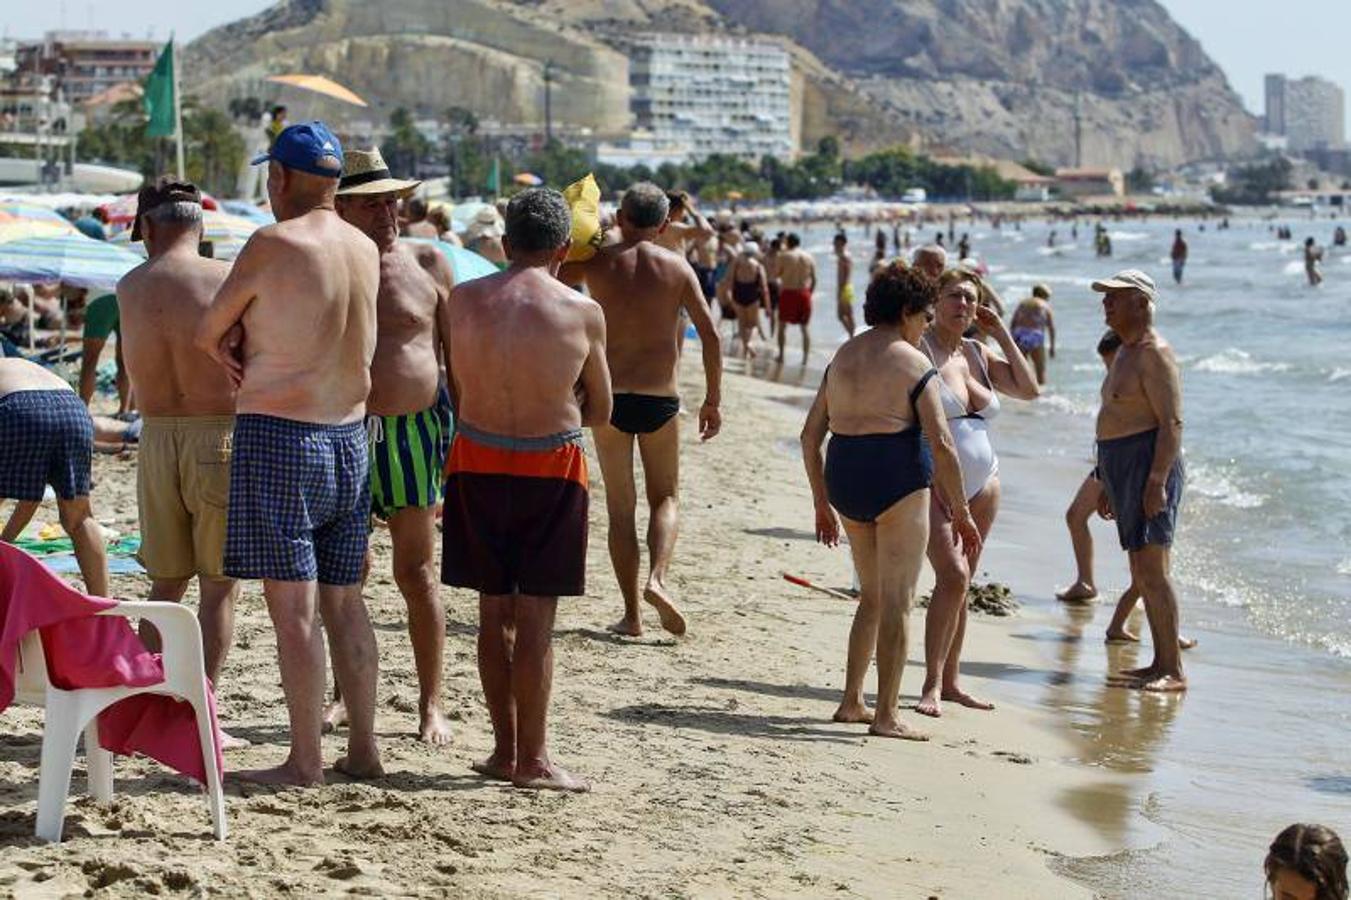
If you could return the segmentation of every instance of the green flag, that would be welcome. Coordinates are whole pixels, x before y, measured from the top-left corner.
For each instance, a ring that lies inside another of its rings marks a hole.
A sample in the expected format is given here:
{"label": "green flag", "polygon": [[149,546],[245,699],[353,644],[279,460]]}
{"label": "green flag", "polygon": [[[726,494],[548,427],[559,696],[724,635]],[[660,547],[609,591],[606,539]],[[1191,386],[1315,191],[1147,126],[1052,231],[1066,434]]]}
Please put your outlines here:
{"label": "green flag", "polygon": [[164,48],[153,70],[144,83],[143,107],[148,116],[146,136],[157,137],[173,136],[176,131],[175,123],[173,43],[172,39]]}

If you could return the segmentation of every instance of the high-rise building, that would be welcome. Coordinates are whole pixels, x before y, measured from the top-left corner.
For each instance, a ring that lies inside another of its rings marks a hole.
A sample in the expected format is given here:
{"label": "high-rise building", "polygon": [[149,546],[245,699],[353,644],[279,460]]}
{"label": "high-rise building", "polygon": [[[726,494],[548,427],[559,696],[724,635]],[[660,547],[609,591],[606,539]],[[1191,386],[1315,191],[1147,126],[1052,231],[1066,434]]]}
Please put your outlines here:
{"label": "high-rise building", "polygon": [[65,101],[77,103],[123,83],[142,81],[154,67],[160,47],[155,42],[142,40],[110,39],[105,32],[48,32],[43,40],[19,44],[17,55],[17,73],[54,76],[56,88]]}
{"label": "high-rise building", "polygon": [[687,157],[698,158],[725,153],[756,161],[765,155],[787,159],[794,151],[791,128],[790,63],[787,52],[777,44],[744,39],[693,35],[660,34],[640,37],[630,57],[631,105],[639,131],[650,134],[654,145],[683,148]]}
{"label": "high-rise building", "polygon": [[1334,150],[1343,147],[1345,142],[1345,96],[1341,87],[1324,79],[1310,76],[1298,79],[1289,79],[1279,74],[1268,74],[1265,80],[1266,129],[1269,133],[1286,136],[1290,151],[1300,153],[1315,150]]}

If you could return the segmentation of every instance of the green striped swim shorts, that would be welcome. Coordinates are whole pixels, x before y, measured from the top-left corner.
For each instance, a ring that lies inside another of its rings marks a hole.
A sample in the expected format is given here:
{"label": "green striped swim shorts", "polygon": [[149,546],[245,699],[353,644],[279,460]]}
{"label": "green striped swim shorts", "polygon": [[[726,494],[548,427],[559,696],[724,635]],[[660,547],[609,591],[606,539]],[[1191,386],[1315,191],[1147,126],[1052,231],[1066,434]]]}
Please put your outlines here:
{"label": "green striped swim shorts", "polygon": [[386,520],[398,510],[408,508],[426,508],[436,505],[441,488],[444,459],[443,423],[441,412],[435,406],[416,413],[387,416],[367,416],[367,425],[371,438],[370,461],[370,485],[373,515]]}

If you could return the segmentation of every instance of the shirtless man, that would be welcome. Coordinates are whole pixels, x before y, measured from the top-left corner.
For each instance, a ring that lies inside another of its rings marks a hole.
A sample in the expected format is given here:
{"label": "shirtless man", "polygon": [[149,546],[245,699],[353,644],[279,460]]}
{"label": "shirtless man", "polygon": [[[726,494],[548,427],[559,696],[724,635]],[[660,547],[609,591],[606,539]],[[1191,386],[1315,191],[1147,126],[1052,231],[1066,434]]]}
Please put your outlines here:
{"label": "shirtless man", "polygon": [[[519,788],[585,791],[589,785],[551,761],[545,743],[553,671],[551,636],[559,597],[583,594],[587,540],[587,474],[581,427],[603,427],[612,409],[605,350],[606,321],[599,305],[559,283],[554,277],[570,246],[570,217],[565,200],[555,191],[534,187],[515,196],[507,208],[505,246],[511,261],[505,272],[463,284],[440,312],[440,332],[460,419],[450,455],[446,493],[442,581],[479,591],[478,668],[494,731],[494,753],[474,769],[489,778],[511,782]],[[674,345],[673,326],[662,333]]]}
{"label": "shirtless man", "polygon": [[[195,575],[200,589],[199,610],[206,674],[217,685],[232,641],[237,582],[224,574],[223,561],[236,390],[227,373],[192,343],[202,318],[230,270],[230,264],[198,255],[202,226],[201,195],[195,185],[166,178],[141,189],[131,239],[144,240],[149,259],[123,277],[116,288],[126,366],[143,418],[137,465],[138,512],[142,543],[137,557],[151,579],[149,600],[180,602]],[[142,635],[150,649],[159,650],[158,635],[143,624]]]}
{"label": "shirtless man", "polygon": [[1304,262],[1307,280],[1311,286],[1318,286],[1324,280],[1320,270],[1320,264],[1323,257],[1323,250],[1317,244],[1313,237],[1308,237],[1304,244]]}
{"label": "shirtless man", "polygon": [[940,277],[947,266],[947,252],[940,243],[924,245],[915,252],[912,264],[931,278],[936,279]]}
{"label": "shirtless man", "polygon": [[1011,334],[1019,350],[1032,362],[1039,385],[1045,385],[1048,354],[1051,360],[1055,357],[1056,336],[1053,312],[1049,300],[1051,292],[1045,284],[1038,283],[1032,287],[1031,296],[1021,301],[1014,311],[1010,324]]}
{"label": "shirtless man", "polygon": [[335,669],[350,720],[348,753],[334,768],[354,778],[378,777],[383,774],[373,732],[377,663],[374,633],[360,592],[370,507],[365,411],[376,339],[376,298],[381,270],[376,244],[335,213],[335,196],[342,165],[341,143],[321,122],[290,125],[258,162],[269,161],[268,192],[277,223],[254,232],[198,328],[196,345],[225,366],[238,386],[224,569],[232,577],[261,580],[277,638],[279,666],[291,726],[291,752],[282,766],[246,776],[256,780],[304,786],[324,783],[320,737],[324,688],[324,640],[316,621],[316,607],[332,643]]}
{"label": "shirtless man", "polygon": [[789,233],[785,239],[785,248],[778,256],[777,265],[780,282],[780,305],[778,319],[777,337],[779,350],[777,360],[782,364],[784,357],[787,325],[794,324],[800,326],[803,348],[803,366],[808,362],[810,347],[809,324],[812,311],[812,294],[816,287],[817,280],[814,260],[809,253],[800,247],[800,239],[796,233]]}
{"label": "shirtless man", "polygon": [[[688,259],[690,251],[711,238],[716,239],[716,233],[705,217],[698,212],[689,194],[684,191],[667,193],[669,208],[666,226],[658,235],[655,243]],[[677,339],[679,351],[683,353],[688,318],[681,311],[677,326]],[[699,269],[695,267],[696,277],[700,277]]]}
{"label": "shirtless man", "polygon": [[769,297],[768,323],[771,335],[777,332],[777,320],[782,283],[779,268],[779,258],[782,252],[784,240],[784,233],[780,233],[770,240],[764,255],[763,264],[766,274]]}
{"label": "shirtless man", "polygon": [[[448,743],[452,732],[441,708],[442,667],[445,636],[445,612],[439,598],[435,559],[435,515],[444,463],[442,421],[436,405],[440,378],[440,344],[437,331],[439,311],[448,300],[455,279],[445,256],[431,244],[398,242],[397,218],[398,200],[417,189],[420,182],[394,179],[378,151],[348,151],[337,195],[338,215],[372,239],[380,250],[380,280],[377,301],[377,341],[370,369],[371,391],[366,403],[372,437],[370,483],[373,515],[389,523],[394,580],[405,600],[419,686],[419,739],[437,745]],[[337,726],[346,718],[340,699],[326,712],[325,723]]]}
{"label": "shirtless man", "polygon": [[1185,476],[1181,452],[1182,421],[1180,376],[1172,349],[1152,325],[1156,288],[1151,278],[1139,270],[1125,270],[1106,280],[1094,282],[1091,288],[1102,293],[1106,324],[1122,338],[1122,345],[1105,378],[1097,423],[1098,473],[1103,489],[1098,511],[1104,518],[1115,519],[1123,549],[1127,551],[1133,583],[1142,595],[1152,636],[1154,657],[1150,665],[1112,677],[1125,686],[1161,692],[1184,691],[1187,685],[1181,662],[1178,601],[1170,577],[1170,553]]}
{"label": "shirtless man", "polygon": [[847,235],[841,231],[836,234],[833,242],[837,269],[837,317],[850,337],[853,337],[856,329],[853,311],[855,296],[852,280],[853,262],[847,251]]}
{"label": "shirtless man", "polygon": [[632,459],[635,441],[641,456],[650,515],[647,539],[651,567],[641,598],[656,608],[664,629],[679,636],[686,630],[686,620],[672,600],[665,582],[677,535],[677,505],[679,433],[675,324],[683,307],[699,334],[706,384],[705,398],[697,417],[702,440],[713,438],[720,428],[721,355],[717,333],[693,272],[681,258],[653,243],[666,220],[667,197],[657,186],[643,181],[626,190],[618,215],[622,241],[603,247],[588,261],[566,265],[560,276],[569,284],[583,279],[604,311],[608,335],[607,357],[615,392],[613,413],[608,423],[595,426],[594,437],[606,489],[610,553],[625,605],[625,615],[609,629],[633,637],[642,633],[639,599],[640,554],[635,519],[637,498]]}
{"label": "shirtless man", "polygon": [[102,532],[92,513],[90,501],[93,425],[81,399],[61,377],[36,364],[20,358],[0,358],[0,498],[18,501],[0,536],[5,543],[16,540],[38,510],[47,485],[54,489],[60,524],[71,540],[87,594],[108,597],[108,563]]}

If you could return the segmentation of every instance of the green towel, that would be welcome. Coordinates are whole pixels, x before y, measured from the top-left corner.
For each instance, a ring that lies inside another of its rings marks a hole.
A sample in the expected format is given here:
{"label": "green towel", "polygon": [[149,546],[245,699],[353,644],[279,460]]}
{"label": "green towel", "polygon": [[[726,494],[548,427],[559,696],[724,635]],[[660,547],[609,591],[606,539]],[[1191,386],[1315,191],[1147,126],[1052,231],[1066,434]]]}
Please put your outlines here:
{"label": "green towel", "polygon": [[[20,537],[13,542],[15,546],[35,556],[69,553],[73,552],[73,545],[70,539],[65,537],[48,540]],[[139,534],[116,538],[109,543],[107,549],[110,556],[119,557],[133,557],[141,545]]]}

